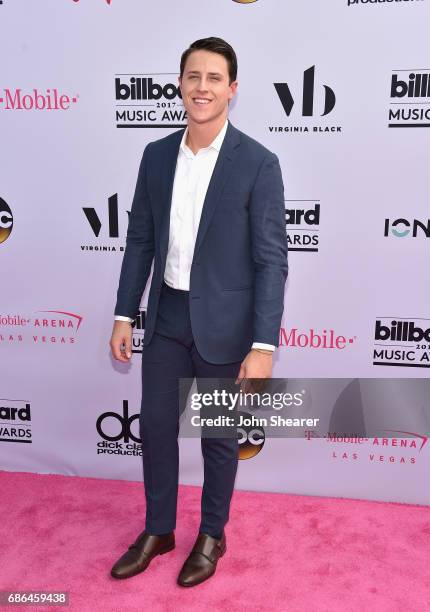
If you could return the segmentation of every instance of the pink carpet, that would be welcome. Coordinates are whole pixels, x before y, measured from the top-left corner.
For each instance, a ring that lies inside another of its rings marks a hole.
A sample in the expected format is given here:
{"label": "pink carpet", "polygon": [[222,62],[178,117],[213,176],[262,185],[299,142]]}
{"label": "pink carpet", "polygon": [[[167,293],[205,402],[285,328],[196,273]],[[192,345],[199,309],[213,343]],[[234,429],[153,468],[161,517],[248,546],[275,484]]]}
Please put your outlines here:
{"label": "pink carpet", "polygon": [[[328,612],[341,611],[403,612],[430,610],[430,508],[421,506],[292,495],[235,491],[226,532],[228,551],[219,562],[215,577],[189,590],[176,585],[176,576],[194,541],[199,523],[200,487],[180,486],[178,508],[177,547],[173,552],[156,558],[146,572],[122,582],[110,577],[110,568],[143,528],[144,506],[143,485],[139,483],[1,471],[0,590],[64,590],[70,593],[70,609],[82,612],[144,610],[166,611],[187,610],[216,610]],[[31,606],[29,610],[66,609]]]}

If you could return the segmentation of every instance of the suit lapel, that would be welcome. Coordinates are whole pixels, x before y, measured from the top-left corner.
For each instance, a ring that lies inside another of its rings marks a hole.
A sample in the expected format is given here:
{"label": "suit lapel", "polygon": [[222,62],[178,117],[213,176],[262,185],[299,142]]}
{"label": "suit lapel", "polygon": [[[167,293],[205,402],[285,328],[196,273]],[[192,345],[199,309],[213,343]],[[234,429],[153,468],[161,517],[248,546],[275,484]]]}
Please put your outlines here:
{"label": "suit lapel", "polygon": [[202,210],[195,246],[193,261],[202,244],[223,189],[232,171],[234,161],[240,142],[239,132],[228,121],[228,126],[208,187]]}

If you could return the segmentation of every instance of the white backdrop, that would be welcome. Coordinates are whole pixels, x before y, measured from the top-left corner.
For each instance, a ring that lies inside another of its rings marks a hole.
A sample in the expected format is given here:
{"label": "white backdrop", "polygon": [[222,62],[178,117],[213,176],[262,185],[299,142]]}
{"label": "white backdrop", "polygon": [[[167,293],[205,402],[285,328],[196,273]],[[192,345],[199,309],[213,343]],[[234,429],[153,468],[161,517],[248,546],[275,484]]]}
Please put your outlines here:
{"label": "white backdrop", "polygon": [[[260,0],[252,3],[200,0],[153,2],[146,0],[4,0],[0,4],[0,253],[4,277],[0,307],[0,344],[1,358],[0,463],[1,469],[142,480],[140,449],[114,415],[104,418],[101,435],[96,423],[103,413],[138,415],[140,400],[140,329],[134,333],[135,351],[131,366],[113,363],[108,348],[127,221],[144,144],[167,135],[182,120],[181,98],[117,99],[115,83],[130,86],[130,79],[145,79],[140,83],[176,84],[180,54],[194,39],[214,35],[223,37],[235,47],[239,61],[239,93],[230,113],[231,122],[279,155],[284,177],[290,251],[290,266],[280,347],[276,354],[274,377],[345,377],[345,388],[353,378],[428,378],[430,361],[430,292],[427,277],[429,218],[428,162],[430,111],[428,32],[430,1]],[[267,439],[261,451],[240,463],[236,488],[430,503],[429,489],[420,485],[429,477],[430,443],[420,437],[400,447],[400,439],[370,438],[361,444],[320,439]],[[189,485],[203,482],[199,440],[182,439],[180,482]],[[342,337],[336,349],[311,346],[310,335]],[[117,448],[103,447],[105,434],[119,437]],[[390,338],[374,331],[393,324],[398,333]],[[135,415],[130,431],[137,440],[139,424]]]}

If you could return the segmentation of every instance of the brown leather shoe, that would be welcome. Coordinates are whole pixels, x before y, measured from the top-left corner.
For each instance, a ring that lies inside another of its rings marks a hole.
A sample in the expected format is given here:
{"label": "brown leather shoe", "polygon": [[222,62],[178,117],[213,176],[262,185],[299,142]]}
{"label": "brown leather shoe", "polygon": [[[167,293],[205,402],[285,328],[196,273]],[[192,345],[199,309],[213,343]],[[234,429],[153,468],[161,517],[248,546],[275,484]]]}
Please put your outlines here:
{"label": "brown leather shoe", "polygon": [[155,556],[167,553],[175,548],[175,536],[173,531],[165,536],[147,534],[144,530],[136,540],[113,566],[111,570],[111,576],[120,579],[131,577],[145,570],[151,561]]}
{"label": "brown leather shoe", "polygon": [[206,580],[214,574],[217,566],[218,559],[223,556],[226,551],[226,538],[223,531],[221,539],[216,539],[207,534],[199,533],[193,548],[190,554],[186,560],[179,574],[177,582],[182,586],[194,586]]}

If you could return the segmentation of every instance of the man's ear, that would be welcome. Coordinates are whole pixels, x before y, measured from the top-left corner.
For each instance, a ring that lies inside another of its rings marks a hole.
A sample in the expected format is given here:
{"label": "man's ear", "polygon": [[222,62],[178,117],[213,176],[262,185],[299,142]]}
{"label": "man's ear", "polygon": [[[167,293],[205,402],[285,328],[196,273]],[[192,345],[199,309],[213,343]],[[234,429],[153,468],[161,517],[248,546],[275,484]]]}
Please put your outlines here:
{"label": "man's ear", "polygon": [[238,86],[238,80],[234,81],[230,84],[231,94],[230,101],[236,95]]}

